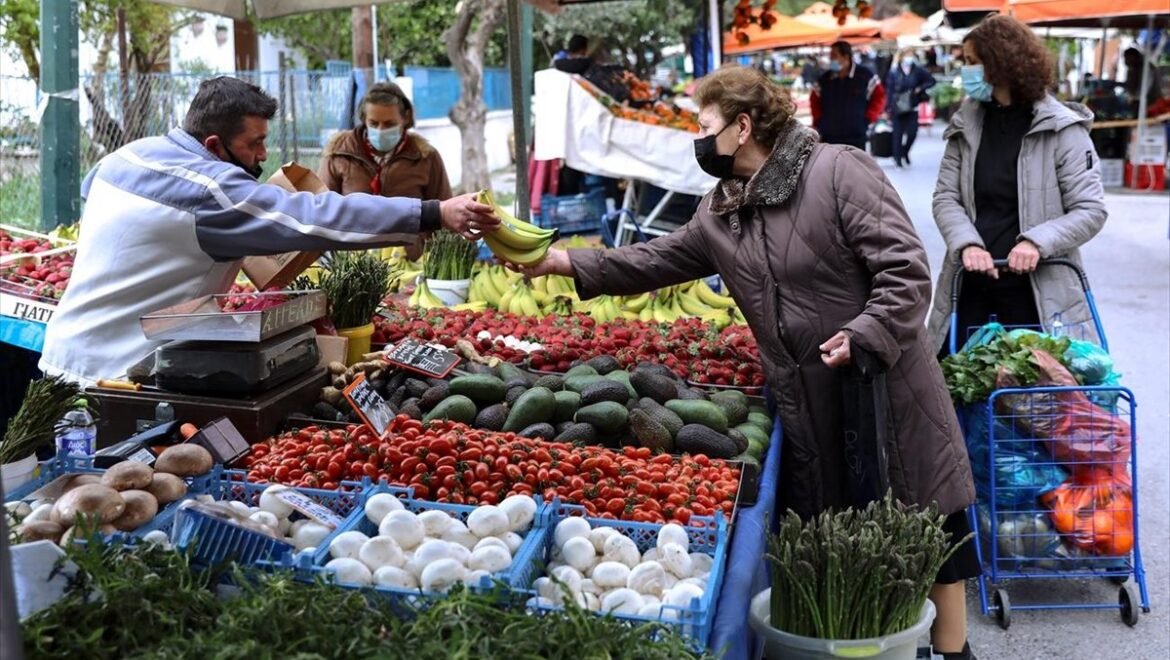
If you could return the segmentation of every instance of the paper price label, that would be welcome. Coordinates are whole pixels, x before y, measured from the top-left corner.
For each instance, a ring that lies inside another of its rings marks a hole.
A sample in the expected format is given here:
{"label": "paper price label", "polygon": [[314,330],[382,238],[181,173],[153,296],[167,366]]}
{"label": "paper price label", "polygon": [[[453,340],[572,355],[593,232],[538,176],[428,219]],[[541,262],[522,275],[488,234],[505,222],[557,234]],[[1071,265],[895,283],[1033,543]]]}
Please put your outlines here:
{"label": "paper price label", "polygon": [[328,508],[318,503],[299,492],[292,490],[282,490],[274,494],[277,498],[284,502],[303,515],[334,530],[341,525],[344,520]]}

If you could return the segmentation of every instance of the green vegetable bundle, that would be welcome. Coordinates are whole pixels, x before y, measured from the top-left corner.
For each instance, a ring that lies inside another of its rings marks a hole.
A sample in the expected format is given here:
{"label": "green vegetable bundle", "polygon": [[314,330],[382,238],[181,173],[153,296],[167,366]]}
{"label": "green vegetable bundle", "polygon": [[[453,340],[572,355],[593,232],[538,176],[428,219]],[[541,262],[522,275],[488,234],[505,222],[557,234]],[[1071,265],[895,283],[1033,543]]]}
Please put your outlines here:
{"label": "green vegetable bundle", "polygon": [[471,277],[478,250],[477,244],[449,231],[443,230],[433,234],[426,244],[426,256],[423,268],[424,275],[427,279],[438,280],[463,280]]}
{"label": "green vegetable bundle", "polygon": [[389,263],[368,252],[336,252],[331,256],[329,268],[321,274],[317,287],[326,295],[329,305],[331,321],[337,329],[355,328],[368,324],[388,292],[391,267]]}
{"label": "green vegetable bundle", "polygon": [[[80,571],[61,600],[21,624],[27,659],[84,657],[91,660],[142,658],[252,660],[259,658],[409,658],[413,660],[515,660],[538,659],[590,660],[594,659],[667,660],[712,657],[694,651],[686,640],[660,624],[628,625],[566,603],[566,611],[535,616],[519,605],[503,606],[503,594],[470,592],[458,587],[408,620],[401,619],[384,597],[325,584],[295,582],[287,572],[242,574],[233,564],[202,571],[189,565],[186,555],[146,543],[130,549],[96,542],[67,549]],[[216,584],[230,576],[237,592],[229,598],[217,597]]]}
{"label": "green vegetable bundle", "polygon": [[768,559],[772,566],[771,625],[778,630],[806,637],[839,640],[862,639],[885,636],[908,629],[916,623],[940,567],[955,550],[942,526],[946,516],[901,504],[888,495],[882,501],[873,502],[862,510],[849,509],[839,512],[825,512],[805,523],[791,510],[781,522],[779,533],[770,539]]}
{"label": "green vegetable bundle", "polygon": [[991,341],[948,356],[940,363],[953,401],[965,405],[986,401],[996,386],[997,377],[1001,368],[1014,374],[1019,383],[1026,385],[1035,384],[1040,376],[1033,354],[1034,349],[1044,351],[1067,366],[1065,354],[1071,343],[1067,337],[1056,337],[1034,332],[1013,331],[1000,333]]}
{"label": "green vegetable bundle", "polygon": [[39,448],[53,443],[61,418],[76,406],[81,393],[78,385],[59,377],[47,377],[29,383],[21,407],[9,423],[0,445],[0,464],[9,463],[25,458]]}

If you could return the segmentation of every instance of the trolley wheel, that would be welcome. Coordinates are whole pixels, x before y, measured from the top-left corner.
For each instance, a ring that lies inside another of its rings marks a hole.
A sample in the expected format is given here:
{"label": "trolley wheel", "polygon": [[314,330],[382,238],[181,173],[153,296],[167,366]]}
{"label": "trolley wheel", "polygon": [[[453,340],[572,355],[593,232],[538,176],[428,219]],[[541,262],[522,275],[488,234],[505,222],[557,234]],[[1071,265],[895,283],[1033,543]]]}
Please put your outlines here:
{"label": "trolley wheel", "polygon": [[1125,585],[1130,575],[1112,575],[1108,577],[1109,581],[1113,583],[1114,585],[1119,586]]}
{"label": "trolley wheel", "polygon": [[1002,629],[1007,630],[1011,624],[1011,604],[1006,590],[1002,588],[996,588],[993,593],[993,601],[995,609],[995,617],[998,624]]}
{"label": "trolley wheel", "polygon": [[1118,596],[1122,621],[1129,627],[1133,627],[1138,623],[1140,611],[1139,599],[1132,584],[1126,584],[1119,589]]}

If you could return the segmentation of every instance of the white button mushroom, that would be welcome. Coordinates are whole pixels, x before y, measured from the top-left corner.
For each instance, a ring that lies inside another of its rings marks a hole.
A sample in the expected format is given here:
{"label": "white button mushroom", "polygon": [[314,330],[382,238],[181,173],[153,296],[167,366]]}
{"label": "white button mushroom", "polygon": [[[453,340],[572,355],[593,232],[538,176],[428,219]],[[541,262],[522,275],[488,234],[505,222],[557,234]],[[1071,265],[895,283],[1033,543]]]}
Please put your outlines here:
{"label": "white button mushroom", "polygon": [[404,560],[401,549],[391,537],[379,536],[370,539],[364,543],[359,551],[358,559],[374,572],[385,566],[402,567]]}
{"label": "white button mushroom", "polygon": [[661,564],[655,561],[641,563],[630,572],[626,586],[642,594],[660,596],[665,588],[666,570]]}
{"label": "white button mushroom", "polygon": [[682,546],[674,543],[667,543],[659,548],[660,557],[659,561],[665,568],[677,577],[681,579],[690,577],[693,573],[693,566],[690,556]]}
{"label": "white button mushroom", "polygon": [[641,555],[635,543],[630,539],[621,535],[615,535],[606,540],[602,560],[605,561],[615,561],[620,562],[631,568],[637,566],[641,561]]}
{"label": "white button mushroom", "polygon": [[389,493],[377,493],[369,498],[366,503],[365,512],[366,517],[375,525],[380,525],[383,519],[391,512],[404,510],[404,506],[399,498]]}
{"label": "white button mushroom", "polygon": [[418,513],[418,518],[423,524],[426,536],[436,538],[441,538],[443,533],[449,528],[454,520],[450,515],[445,512],[437,510],[429,510]]}
{"label": "white button mushroom", "polygon": [[491,545],[472,552],[467,563],[468,567],[474,570],[482,570],[494,573],[505,570],[512,564],[512,557],[506,548]]}
{"label": "white button mushroom", "polygon": [[346,558],[357,560],[358,555],[363,544],[370,539],[363,533],[356,531],[348,531],[338,535],[330,542],[329,549],[330,555],[335,559]]}
{"label": "white button mushroom", "polygon": [[332,560],[325,565],[325,570],[332,573],[338,583],[359,586],[366,586],[372,583],[372,575],[368,567],[356,559],[343,557]]}
{"label": "white button mushroom", "polygon": [[657,537],[657,546],[661,552],[662,546],[668,543],[674,543],[680,546],[685,550],[689,550],[689,539],[686,530],[680,525],[676,523],[669,523],[664,525],[659,531]]}
{"label": "white button mushroom", "polygon": [[597,564],[594,568],[591,579],[596,586],[602,589],[622,588],[626,586],[629,580],[630,570],[628,566],[621,562],[611,561],[608,561]]}
{"label": "white button mushroom", "polygon": [[574,537],[567,540],[562,550],[562,555],[566,563],[581,572],[586,573],[597,563],[597,555],[593,545],[587,537]]}
{"label": "white button mushroom", "polygon": [[499,508],[505,512],[509,520],[509,530],[515,532],[526,530],[532,525],[536,510],[536,502],[532,497],[521,495],[514,495],[506,498],[500,503]]}
{"label": "white button mushroom", "polygon": [[467,526],[470,532],[479,538],[501,535],[510,531],[510,523],[508,514],[499,507],[491,505],[478,506],[467,518]]}
{"label": "white button mushroom", "polygon": [[591,531],[590,524],[584,518],[578,517],[568,517],[558,523],[554,531],[554,541],[557,548],[562,548],[570,538],[579,537],[588,537]]}
{"label": "white button mushroom", "polygon": [[393,538],[402,550],[408,550],[417,547],[422,541],[425,535],[425,529],[417,515],[410,511],[404,510],[390,511],[382,520],[379,526],[379,535]]}
{"label": "white button mushroom", "polygon": [[605,543],[611,536],[620,535],[619,531],[611,527],[606,527],[602,526],[591,530],[588,537],[598,555],[603,554],[605,549]]}
{"label": "white button mushroom", "polygon": [[374,572],[373,577],[373,583],[380,587],[414,590],[418,588],[418,583],[414,575],[403,569],[395,566],[383,566]]}
{"label": "white button mushroom", "polygon": [[641,609],[643,605],[643,601],[640,594],[631,589],[625,588],[619,588],[608,593],[601,601],[601,611],[625,615],[636,615]]}
{"label": "white button mushroom", "polygon": [[463,581],[466,576],[466,568],[455,559],[445,558],[430,563],[422,572],[420,579],[420,585],[424,591],[433,591],[440,592],[445,591],[455,584]]}
{"label": "white button mushroom", "polygon": [[266,488],[261,494],[259,500],[259,507],[264,510],[274,514],[279,518],[286,518],[290,516],[293,511],[293,507],[275,496],[278,492],[290,490],[287,486],[279,485],[273,485]]}

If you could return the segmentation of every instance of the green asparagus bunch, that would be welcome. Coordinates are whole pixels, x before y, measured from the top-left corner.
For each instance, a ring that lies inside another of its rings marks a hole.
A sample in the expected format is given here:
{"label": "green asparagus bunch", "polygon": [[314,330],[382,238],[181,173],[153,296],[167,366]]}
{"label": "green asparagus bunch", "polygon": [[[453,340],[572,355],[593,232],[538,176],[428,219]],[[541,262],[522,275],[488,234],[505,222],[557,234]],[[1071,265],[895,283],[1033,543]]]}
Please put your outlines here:
{"label": "green asparagus bunch", "polygon": [[423,268],[424,276],[429,280],[463,280],[471,277],[478,250],[477,244],[449,231],[443,230],[434,233],[426,243],[426,257]]}
{"label": "green asparagus bunch", "polygon": [[781,522],[779,532],[770,539],[768,559],[772,567],[771,625],[778,630],[805,637],[840,640],[864,639],[889,635],[912,627],[917,621],[939,569],[963,539],[951,539],[943,529],[944,515],[902,504],[889,495],[861,510],[827,511],[805,522],[790,510]]}

